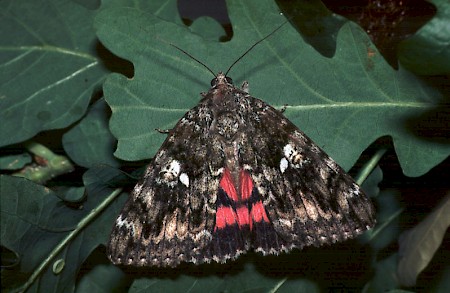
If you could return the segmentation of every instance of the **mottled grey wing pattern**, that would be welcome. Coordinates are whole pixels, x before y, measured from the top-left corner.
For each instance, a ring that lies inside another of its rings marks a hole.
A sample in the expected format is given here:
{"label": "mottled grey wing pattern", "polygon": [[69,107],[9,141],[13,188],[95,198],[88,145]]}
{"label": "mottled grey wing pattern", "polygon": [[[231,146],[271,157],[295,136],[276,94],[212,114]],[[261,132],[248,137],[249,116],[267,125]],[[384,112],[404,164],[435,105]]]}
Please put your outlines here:
{"label": "mottled grey wing pattern", "polygon": [[[201,263],[205,257],[214,252],[208,247],[211,242],[215,219],[215,210],[216,194],[219,182],[219,174],[214,175],[211,171],[218,168],[213,163],[221,161],[221,153],[215,148],[206,131],[209,127],[205,108],[200,104],[188,112],[177,124],[173,129],[147,169],[144,176],[136,186],[118,218],[111,234],[108,252],[113,263],[140,266],[174,266],[181,262],[186,261]],[[214,162],[209,161],[208,157],[215,157]]]}
{"label": "mottled grey wing pattern", "polygon": [[278,242],[284,243],[281,250],[288,250],[295,247],[300,248],[307,245],[320,245],[352,238],[373,226],[375,222],[374,216],[375,212],[372,203],[362,190],[345,171],[310,139],[278,111],[261,100],[250,98],[259,118],[248,127],[249,145],[242,150],[243,164],[249,164],[252,168],[251,174],[278,237]]}
{"label": "mottled grey wing pattern", "polygon": [[131,196],[117,220],[111,235],[108,251],[110,259],[115,263],[139,266],[175,266],[182,262],[202,263],[211,261],[224,262],[229,259],[233,259],[250,248],[265,254],[273,254],[310,245],[318,245],[344,240],[356,236],[374,225],[374,210],[370,201],[353,179],[313,142],[277,110],[260,100],[249,96],[246,91],[235,88],[224,74],[219,73],[211,88],[200,103],[186,114],[173,129],[147,169],[144,176],[134,189]]}

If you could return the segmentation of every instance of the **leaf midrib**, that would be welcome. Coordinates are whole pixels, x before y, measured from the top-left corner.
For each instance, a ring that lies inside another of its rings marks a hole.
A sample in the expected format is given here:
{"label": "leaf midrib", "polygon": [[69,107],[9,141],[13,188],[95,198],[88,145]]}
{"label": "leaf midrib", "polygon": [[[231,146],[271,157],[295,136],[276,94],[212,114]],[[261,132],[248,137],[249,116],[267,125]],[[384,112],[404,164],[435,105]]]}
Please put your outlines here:
{"label": "leaf midrib", "polygon": [[[341,102],[335,103],[317,104],[304,105],[292,106],[287,105],[286,108],[288,109],[301,110],[314,110],[318,109],[339,108],[398,108],[431,108],[437,106],[431,103],[417,102]],[[115,112],[126,109],[127,110],[137,109],[141,111],[146,110],[169,112],[186,112],[191,108],[167,108],[157,107],[149,105],[144,106],[140,105],[135,106],[128,106],[112,107]],[[286,105],[271,105],[275,108],[282,108]]]}
{"label": "leaf midrib", "polygon": [[304,110],[315,109],[338,108],[390,108],[388,107],[395,108],[429,108],[437,106],[431,103],[419,102],[335,102],[333,103],[319,104],[315,104],[292,106],[287,106],[288,109],[297,109]]}

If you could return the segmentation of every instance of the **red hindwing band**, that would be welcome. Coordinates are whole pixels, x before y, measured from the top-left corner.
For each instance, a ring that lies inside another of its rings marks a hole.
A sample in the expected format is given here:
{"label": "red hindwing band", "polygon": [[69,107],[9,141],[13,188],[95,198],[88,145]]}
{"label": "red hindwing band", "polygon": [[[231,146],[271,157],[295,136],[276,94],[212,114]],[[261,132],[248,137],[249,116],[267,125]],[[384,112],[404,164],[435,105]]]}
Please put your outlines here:
{"label": "red hindwing band", "polygon": [[[226,194],[229,199],[235,202],[236,210],[230,206],[218,205],[216,213],[216,221],[215,230],[236,224],[240,227],[247,225],[249,225],[251,231],[253,227],[253,223],[264,222],[270,223],[262,202],[259,198],[256,202],[251,202],[251,196],[254,189],[253,181],[248,172],[242,169],[239,178],[240,193],[238,195],[229,170],[225,169],[219,185],[220,187]],[[252,209],[249,211],[248,205]]]}
{"label": "red hindwing band", "polygon": [[225,168],[222,178],[220,182],[220,187],[222,188],[229,198],[235,202],[238,202],[238,198],[237,194],[236,189],[233,183],[230,172],[227,168]]}
{"label": "red hindwing band", "polygon": [[240,173],[240,190],[241,200],[249,200],[253,190],[253,182],[247,171],[246,171],[242,169]]}

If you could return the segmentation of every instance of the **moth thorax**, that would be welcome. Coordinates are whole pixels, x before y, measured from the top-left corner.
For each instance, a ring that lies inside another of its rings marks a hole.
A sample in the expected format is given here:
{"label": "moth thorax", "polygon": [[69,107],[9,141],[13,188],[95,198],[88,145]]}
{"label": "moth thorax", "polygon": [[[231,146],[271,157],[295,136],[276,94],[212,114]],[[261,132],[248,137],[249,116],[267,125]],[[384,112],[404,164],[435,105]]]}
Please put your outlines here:
{"label": "moth thorax", "polygon": [[225,112],[218,115],[216,126],[217,132],[226,139],[229,140],[233,138],[235,136],[239,129],[239,124],[238,117],[237,117],[230,112]]}

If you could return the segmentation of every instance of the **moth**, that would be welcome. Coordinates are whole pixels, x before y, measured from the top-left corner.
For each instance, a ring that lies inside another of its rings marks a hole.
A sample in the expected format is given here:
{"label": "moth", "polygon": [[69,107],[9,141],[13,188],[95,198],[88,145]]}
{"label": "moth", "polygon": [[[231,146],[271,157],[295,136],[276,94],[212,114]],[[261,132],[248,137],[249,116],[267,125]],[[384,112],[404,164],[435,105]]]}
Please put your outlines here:
{"label": "moth", "polygon": [[144,175],[135,187],[114,225],[108,247],[108,256],[114,264],[141,266],[174,267],[183,262],[198,264],[213,262],[223,263],[234,259],[251,249],[264,255],[277,254],[310,245],[319,246],[355,237],[375,225],[374,209],[370,200],[348,174],[333,160],[279,111],[261,100],[249,95],[247,82],[240,88],[235,87],[227,74],[235,63],[270,34],[252,46],[224,73],[215,74],[205,65],[178,47],[174,46],[207,68],[215,77],[208,92],[204,93],[199,104],[187,112],[169,132],[166,139],[147,168]]}

